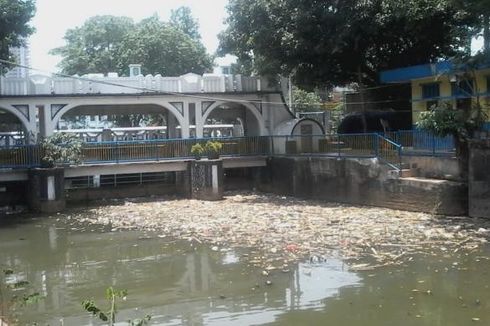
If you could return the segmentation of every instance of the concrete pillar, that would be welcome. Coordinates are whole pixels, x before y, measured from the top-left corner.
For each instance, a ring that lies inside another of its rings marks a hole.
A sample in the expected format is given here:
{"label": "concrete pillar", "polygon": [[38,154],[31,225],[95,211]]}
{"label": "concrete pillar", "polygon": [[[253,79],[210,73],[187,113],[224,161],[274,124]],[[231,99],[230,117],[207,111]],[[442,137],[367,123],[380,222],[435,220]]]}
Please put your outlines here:
{"label": "concrete pillar", "polygon": [[181,126],[183,132],[182,133],[182,138],[191,138],[191,131],[190,126],[194,124],[195,116],[195,105],[196,104],[192,103],[192,110],[191,109],[191,104],[187,101],[185,101],[183,105],[183,114],[185,126]]}
{"label": "concrete pillar", "polygon": [[29,180],[28,199],[29,207],[32,211],[44,213],[53,213],[62,211],[64,209],[66,204],[64,190],[64,168],[37,168],[29,170]]}
{"label": "concrete pillar", "polygon": [[51,109],[51,105],[49,104],[45,104],[41,106],[39,106],[39,122],[40,136],[43,137],[47,137],[53,134],[54,130],[54,126],[52,124]]}
{"label": "concrete pillar", "polygon": [[168,113],[167,116],[167,134],[168,132],[167,138],[174,139],[174,138],[178,138],[177,135],[177,130],[176,128],[178,124],[176,119],[172,113]]}
{"label": "concrete pillar", "polygon": [[196,129],[196,138],[203,138],[204,120],[203,122],[202,111],[202,103],[203,102],[199,101],[195,103],[196,107],[195,111]]}
{"label": "concrete pillar", "polygon": [[223,198],[224,184],[224,176],[223,161],[219,159],[217,160],[197,160],[191,162],[190,185],[191,183],[191,197],[194,198],[204,200],[219,200]]}
{"label": "concrete pillar", "polygon": [[37,118],[37,108],[35,105],[31,104],[29,106],[29,124],[27,127],[27,143],[32,144],[36,143],[39,131],[37,129],[36,116]]}
{"label": "concrete pillar", "polygon": [[181,137],[184,138],[190,138],[190,130],[189,123],[187,117],[184,117],[184,121],[182,125],[181,126]]}

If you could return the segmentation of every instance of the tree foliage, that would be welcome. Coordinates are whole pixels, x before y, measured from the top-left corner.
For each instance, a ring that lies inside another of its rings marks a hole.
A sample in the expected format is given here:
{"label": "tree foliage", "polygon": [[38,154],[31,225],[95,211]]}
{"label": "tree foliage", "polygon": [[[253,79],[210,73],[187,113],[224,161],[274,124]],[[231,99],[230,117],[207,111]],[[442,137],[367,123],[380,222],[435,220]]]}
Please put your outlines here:
{"label": "tree foliage", "polygon": [[35,5],[33,0],[0,0],[0,58],[5,59],[15,59],[10,56],[9,48],[23,45],[24,39],[34,32],[34,28],[28,25],[29,22],[33,17],[35,13]]}
{"label": "tree foliage", "polygon": [[42,155],[41,160],[41,165],[44,167],[53,167],[57,164],[79,164],[82,157],[82,141],[76,135],[63,133],[56,133],[48,137],[42,138],[39,143]]}
{"label": "tree foliage", "polygon": [[201,36],[199,32],[199,25],[197,20],[193,18],[192,13],[189,7],[183,6],[171,11],[170,24],[183,32],[188,35],[195,40],[200,40]]}
{"label": "tree foliage", "polygon": [[474,17],[475,20],[471,30],[472,30],[474,36],[483,36],[484,40],[484,46],[485,50],[490,50],[490,0],[452,0],[457,8],[464,11],[468,14]]}
{"label": "tree foliage", "polygon": [[229,17],[227,21],[228,27],[220,36],[220,54],[230,53],[236,55],[241,61],[253,60],[255,69],[261,74],[274,74],[293,75],[296,84],[304,86],[332,84],[336,85],[360,81],[365,84],[375,84],[380,70],[422,63],[454,55],[468,40],[468,26],[474,24],[474,18],[465,12],[457,9],[450,0],[376,0],[372,1],[354,0],[345,1],[331,0],[318,1],[310,0],[301,1],[283,0],[231,0],[228,7]]}
{"label": "tree foliage", "polygon": [[322,110],[322,102],[321,98],[317,94],[313,92],[309,92],[295,87],[292,93],[292,102],[293,108],[295,112],[316,112]]}
{"label": "tree foliage", "polygon": [[192,38],[174,25],[160,21],[158,16],[149,17],[136,24],[129,17],[101,16],[96,16],[89,19],[80,27],[68,30],[65,35],[66,45],[52,50],[52,54],[61,55],[62,59],[59,65],[63,73],[71,75],[76,74],[117,72],[121,75],[127,75],[128,65],[132,63],[142,64],[142,74],[160,74],[170,76],[180,75],[190,72],[200,74],[212,68],[212,58],[206,53],[206,49],[200,41]]}
{"label": "tree foliage", "polygon": [[142,63],[142,67],[143,73],[150,73],[154,74],[159,73],[165,76],[175,76],[184,74],[190,72],[201,74],[212,68],[212,59],[206,52],[204,45],[200,42],[193,39],[182,31],[166,23],[162,22],[155,16],[142,20],[126,37],[122,43],[122,50],[119,58],[121,67],[126,67],[131,63]]}
{"label": "tree foliage", "polygon": [[131,18],[106,15],[104,16],[95,16],[88,19],[82,26],[67,30],[64,37],[67,45],[51,50],[51,54],[57,55],[61,55],[63,58],[60,64],[63,73],[69,74],[102,73],[121,71],[118,57],[123,50],[121,46],[128,33],[134,28],[134,24]]}
{"label": "tree foliage", "polygon": [[450,135],[466,140],[471,138],[473,132],[482,126],[485,121],[485,115],[481,108],[476,105],[472,106],[470,110],[461,110],[453,107],[452,103],[445,102],[439,106],[435,107],[428,111],[421,112],[417,123],[417,127],[426,130],[430,131],[437,136],[444,137]]}

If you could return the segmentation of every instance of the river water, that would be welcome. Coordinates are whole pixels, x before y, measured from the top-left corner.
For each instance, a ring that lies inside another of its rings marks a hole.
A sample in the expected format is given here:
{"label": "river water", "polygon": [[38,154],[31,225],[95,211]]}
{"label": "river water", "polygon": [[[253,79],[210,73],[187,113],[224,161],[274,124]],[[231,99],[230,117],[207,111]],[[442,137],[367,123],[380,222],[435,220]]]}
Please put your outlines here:
{"label": "river water", "polygon": [[351,272],[342,260],[332,259],[319,263],[307,261],[294,265],[287,271],[276,271],[267,276],[262,275],[262,271],[248,265],[244,258],[250,251],[218,249],[205,245],[161,238],[151,232],[135,231],[115,231],[102,227],[79,224],[75,221],[61,220],[60,216],[18,219],[0,224],[0,269],[13,269],[16,279],[29,281],[33,290],[40,292],[43,298],[34,304],[19,308],[17,315],[20,325],[100,325],[98,321],[83,311],[80,301],[91,298],[102,307],[108,307],[103,294],[108,286],[128,290],[127,298],[119,304],[118,320],[122,321],[150,314],[155,325],[426,325],[438,326],[463,325],[490,325],[490,249],[486,247],[471,253],[460,251],[437,257],[421,254],[405,265],[360,272]]}

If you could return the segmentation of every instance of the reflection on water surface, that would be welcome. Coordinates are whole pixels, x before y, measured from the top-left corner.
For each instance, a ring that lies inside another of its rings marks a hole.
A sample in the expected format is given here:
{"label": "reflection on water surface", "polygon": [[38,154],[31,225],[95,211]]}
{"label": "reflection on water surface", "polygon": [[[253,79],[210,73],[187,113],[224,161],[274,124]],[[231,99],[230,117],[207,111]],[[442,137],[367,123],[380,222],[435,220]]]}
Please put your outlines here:
{"label": "reflection on water surface", "polygon": [[[54,217],[9,224],[0,226],[0,260],[2,268],[10,268],[33,284],[46,298],[27,309],[20,315],[21,324],[33,323],[59,325],[61,319],[65,325],[91,325],[98,323],[82,311],[80,301],[90,297],[102,306],[104,302],[104,289],[109,286],[127,289],[129,293],[128,300],[121,303],[119,319],[125,320],[151,314],[154,325],[246,325],[269,324],[292,325],[465,325],[472,323],[471,319],[477,317],[482,324],[490,324],[489,261],[485,258],[488,251],[469,254],[460,252],[441,257],[419,255],[409,265],[359,273],[349,272],[343,261],[332,259],[320,264],[301,263],[291,267],[288,272],[275,271],[268,277],[262,275],[262,271],[248,265],[243,257],[245,250],[212,250],[207,246],[160,238],[152,233],[135,231],[115,232],[106,229],[60,221]],[[266,280],[272,281],[272,285],[265,285]]]}

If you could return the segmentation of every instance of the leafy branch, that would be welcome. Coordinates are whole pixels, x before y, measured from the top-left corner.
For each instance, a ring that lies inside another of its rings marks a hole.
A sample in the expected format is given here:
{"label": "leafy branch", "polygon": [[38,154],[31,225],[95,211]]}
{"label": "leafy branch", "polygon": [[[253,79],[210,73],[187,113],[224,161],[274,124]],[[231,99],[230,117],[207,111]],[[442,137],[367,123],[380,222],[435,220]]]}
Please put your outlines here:
{"label": "leafy branch", "polygon": [[[81,303],[84,310],[90,313],[94,316],[98,318],[102,321],[107,322],[109,326],[113,326],[116,322],[117,308],[117,303],[118,299],[125,300],[128,293],[128,290],[117,290],[112,287],[106,288],[106,299],[109,303],[109,309],[105,312],[97,306],[93,300],[85,300]],[[140,326],[147,325],[151,318],[150,314],[140,319],[130,320],[128,321],[128,325],[135,326]]]}

